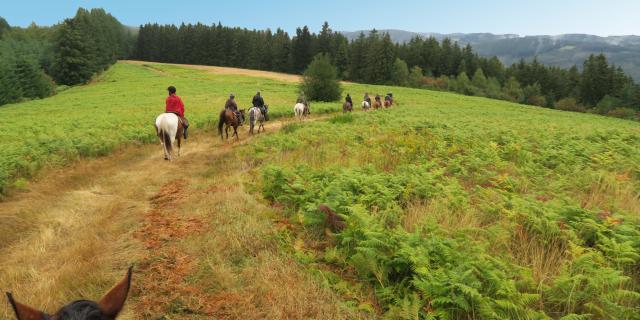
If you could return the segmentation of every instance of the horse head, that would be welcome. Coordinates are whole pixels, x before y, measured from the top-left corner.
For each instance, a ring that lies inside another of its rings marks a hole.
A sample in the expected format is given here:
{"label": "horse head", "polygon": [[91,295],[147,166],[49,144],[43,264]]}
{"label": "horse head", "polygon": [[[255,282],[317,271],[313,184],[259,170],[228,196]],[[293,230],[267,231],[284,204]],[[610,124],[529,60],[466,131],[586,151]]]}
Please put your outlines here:
{"label": "horse head", "polygon": [[14,299],[11,293],[6,293],[8,299],[15,313],[17,320],[88,320],[92,319],[109,320],[115,319],[122,309],[127,298],[131,283],[132,273],[132,268],[129,268],[128,272],[124,279],[117,284],[97,302],[86,300],[78,300],[68,304],[63,307],[52,316],[44,312],[18,302]]}

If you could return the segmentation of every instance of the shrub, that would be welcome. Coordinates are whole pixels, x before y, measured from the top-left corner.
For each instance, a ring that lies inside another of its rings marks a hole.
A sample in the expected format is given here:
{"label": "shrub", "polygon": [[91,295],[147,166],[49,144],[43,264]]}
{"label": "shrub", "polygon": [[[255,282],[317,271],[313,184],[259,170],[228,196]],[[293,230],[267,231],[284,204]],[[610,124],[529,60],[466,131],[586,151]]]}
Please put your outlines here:
{"label": "shrub", "polygon": [[640,118],[637,113],[636,110],[630,108],[626,108],[622,107],[623,108],[615,108],[607,113],[608,117],[609,116],[625,119],[629,119],[631,120]]}
{"label": "shrub", "polygon": [[332,65],[329,56],[324,54],[318,54],[312,61],[303,75],[303,81],[299,89],[304,92],[307,98],[313,101],[324,101],[326,102],[339,100],[342,92],[342,89],[339,81],[337,69]]}
{"label": "shrub", "polygon": [[586,112],[585,108],[577,103],[576,99],[572,98],[565,98],[560,100],[555,104],[555,108],[559,110],[569,111],[580,112]]}

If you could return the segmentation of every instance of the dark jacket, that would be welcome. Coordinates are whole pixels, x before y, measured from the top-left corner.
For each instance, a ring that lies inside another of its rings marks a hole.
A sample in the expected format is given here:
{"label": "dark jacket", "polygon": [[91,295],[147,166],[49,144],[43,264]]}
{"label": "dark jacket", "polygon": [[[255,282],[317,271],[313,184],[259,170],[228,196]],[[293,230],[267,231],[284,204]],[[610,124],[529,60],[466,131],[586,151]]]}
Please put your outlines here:
{"label": "dark jacket", "polygon": [[255,107],[263,107],[264,105],[264,100],[261,96],[257,95],[255,95],[252,100],[252,105]]}
{"label": "dark jacket", "polygon": [[238,107],[236,102],[235,99],[228,99],[225,104],[225,109],[229,109],[235,111],[237,111]]}
{"label": "dark jacket", "polygon": [[345,101],[351,103],[349,104],[353,105],[353,102],[351,96],[347,95],[345,98]]}
{"label": "dark jacket", "polygon": [[371,105],[371,99],[369,95],[365,95],[364,97],[364,101],[366,101],[370,103]]}

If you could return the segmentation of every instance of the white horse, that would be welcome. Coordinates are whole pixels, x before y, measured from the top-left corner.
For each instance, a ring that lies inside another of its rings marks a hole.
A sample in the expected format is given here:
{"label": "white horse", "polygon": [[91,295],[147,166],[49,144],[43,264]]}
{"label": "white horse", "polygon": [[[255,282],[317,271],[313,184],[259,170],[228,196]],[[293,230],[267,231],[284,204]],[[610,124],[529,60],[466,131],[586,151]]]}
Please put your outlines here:
{"label": "white horse", "polygon": [[[253,107],[249,109],[249,120],[250,126],[249,130],[250,134],[254,134],[254,129],[255,123],[259,123],[258,132],[259,134],[261,128],[264,132],[265,131],[264,127],[264,123],[266,120],[265,116],[258,107]],[[268,105],[265,105],[266,112],[268,112]]]}
{"label": "white horse", "polygon": [[367,110],[371,107],[368,101],[364,100],[366,101],[363,101],[361,105],[363,109],[364,110],[366,111]]}
{"label": "white horse", "polygon": [[172,160],[173,149],[174,143],[177,143],[177,156],[180,156],[181,141],[184,129],[181,122],[176,114],[170,113],[163,113],[157,117],[155,122],[156,132],[164,148],[164,160]]}
{"label": "white horse", "polygon": [[309,106],[302,103],[297,103],[294,107],[294,112],[297,119],[301,121],[305,117],[310,114]]}

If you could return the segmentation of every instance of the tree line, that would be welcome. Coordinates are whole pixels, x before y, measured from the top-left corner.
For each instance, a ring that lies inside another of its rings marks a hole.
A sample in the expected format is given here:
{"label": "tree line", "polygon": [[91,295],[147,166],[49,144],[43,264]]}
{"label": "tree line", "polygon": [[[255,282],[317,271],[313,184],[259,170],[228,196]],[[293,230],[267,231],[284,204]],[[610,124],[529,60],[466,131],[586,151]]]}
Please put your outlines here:
{"label": "tree line", "polygon": [[130,31],[115,18],[101,9],[88,10],[80,8],[74,17],[65,20],[61,23],[50,27],[40,27],[34,24],[26,28],[11,27],[4,18],[0,18],[0,88],[0,105],[16,102],[26,99],[42,98],[50,95],[61,89],[58,85],[72,85],[86,83],[96,74],[106,69],[116,61],[129,56],[135,41]]}
{"label": "tree line", "polygon": [[633,118],[640,107],[640,87],[617,66],[609,64],[604,55],[593,55],[587,59],[581,69],[576,66],[569,69],[543,65],[535,59],[506,66],[496,57],[480,57],[470,45],[462,46],[448,38],[440,42],[433,38],[416,37],[406,43],[395,44],[388,35],[374,30],[367,35],[363,33],[353,41],[334,31],[325,22],[319,33],[312,33],[307,26],[298,28],[292,36],[281,29],[271,30],[251,30],[224,26],[219,23],[214,25],[196,24],[167,25],[147,24],[140,26],[134,54],[137,59],[149,61],[227,66],[292,73],[302,73],[317,54],[326,54],[342,79],[363,83],[388,84],[453,91],[469,95],[483,96],[534,105],[576,111],[590,111]]}

